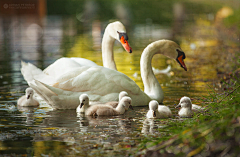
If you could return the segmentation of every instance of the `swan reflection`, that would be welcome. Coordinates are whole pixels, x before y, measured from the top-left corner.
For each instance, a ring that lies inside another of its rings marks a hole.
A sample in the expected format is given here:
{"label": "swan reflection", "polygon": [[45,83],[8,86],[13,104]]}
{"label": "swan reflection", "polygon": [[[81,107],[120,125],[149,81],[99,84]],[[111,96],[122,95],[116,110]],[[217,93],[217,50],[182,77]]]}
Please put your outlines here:
{"label": "swan reflection", "polygon": [[158,129],[165,127],[165,126],[161,124],[161,121],[159,121],[156,119],[145,119],[143,122],[143,126],[141,132],[143,134],[149,135],[147,134],[151,133],[149,134],[154,134],[159,133]]}

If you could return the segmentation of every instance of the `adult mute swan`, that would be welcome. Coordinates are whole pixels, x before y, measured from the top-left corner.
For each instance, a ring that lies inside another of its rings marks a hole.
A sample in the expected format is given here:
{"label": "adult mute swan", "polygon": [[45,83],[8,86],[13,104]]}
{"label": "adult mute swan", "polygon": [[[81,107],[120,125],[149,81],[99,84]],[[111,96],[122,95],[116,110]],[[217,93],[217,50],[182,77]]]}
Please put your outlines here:
{"label": "adult mute swan", "polygon": [[116,101],[118,97],[118,93],[122,91],[126,91],[131,98],[133,106],[143,106],[147,105],[151,100],[155,100],[161,103],[164,97],[162,89],[158,81],[154,75],[152,69],[151,63],[152,57],[156,54],[162,54],[176,60],[182,68],[187,69],[184,63],[185,55],[179,46],[179,45],[172,41],[168,40],[160,40],[152,43],[147,46],[144,50],[141,56],[140,64],[141,76],[143,81],[144,87],[144,93],[134,81],[124,74],[117,71],[99,66],[93,67],[89,67],[85,66],[73,69],[72,71],[69,71],[60,77],[56,78],[50,81],[55,82],[52,87],[46,83],[49,83],[34,78],[34,71],[29,71],[23,74],[25,79],[36,92],[51,106],[56,109],[76,109],[79,104],[79,96],[84,93],[88,94],[90,101],[95,101],[104,103],[111,101]]}
{"label": "adult mute swan", "polygon": [[34,96],[34,92],[33,89],[29,87],[29,89],[28,87],[25,91],[25,95],[19,98],[17,102],[18,105],[21,106],[27,107],[30,106],[39,106],[39,102],[38,101],[34,99],[33,94]]}
{"label": "adult mute swan", "polygon": [[[132,49],[129,44],[128,42],[128,38],[125,27],[124,26],[121,22],[117,21],[116,22],[110,23],[106,28],[103,36],[102,43],[102,57],[103,65],[104,67],[112,69],[117,70],[114,58],[113,48],[115,40],[119,41],[127,52],[132,53]],[[43,72],[50,77],[57,77],[68,71],[73,69],[74,68],[84,66],[98,66],[97,64],[92,61],[87,59],[74,57],[70,58],[69,58],[64,57],[57,60],[46,68]],[[35,66],[31,67],[34,68],[31,70],[36,70]],[[24,68],[22,68],[22,73],[24,73]],[[21,66],[24,67],[24,65]],[[47,77],[46,80],[48,79]]]}

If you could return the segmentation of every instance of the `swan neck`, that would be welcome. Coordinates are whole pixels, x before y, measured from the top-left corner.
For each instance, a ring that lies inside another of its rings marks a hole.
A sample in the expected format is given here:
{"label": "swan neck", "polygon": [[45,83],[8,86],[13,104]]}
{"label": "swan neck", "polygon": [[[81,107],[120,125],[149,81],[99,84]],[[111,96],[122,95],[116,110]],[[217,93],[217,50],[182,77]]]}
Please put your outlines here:
{"label": "swan neck", "polygon": [[140,64],[141,74],[142,79],[144,86],[144,91],[151,99],[156,100],[160,103],[161,102],[163,101],[163,92],[161,87],[153,72],[151,63],[152,59],[155,54],[161,54],[161,52],[159,48],[161,47],[161,45],[152,43],[145,48],[141,56]]}
{"label": "swan neck", "polygon": [[113,47],[114,45],[115,39],[109,35],[108,29],[106,29],[104,35],[103,34],[102,49],[102,56],[103,66],[107,68],[114,69],[112,70],[117,70],[116,65],[114,59]]}
{"label": "swan neck", "polygon": [[122,103],[120,102],[116,108],[116,111],[120,113],[121,114],[123,114],[125,111],[125,109]]}
{"label": "swan neck", "polygon": [[89,107],[89,103],[87,101],[84,105],[84,111],[86,111]]}

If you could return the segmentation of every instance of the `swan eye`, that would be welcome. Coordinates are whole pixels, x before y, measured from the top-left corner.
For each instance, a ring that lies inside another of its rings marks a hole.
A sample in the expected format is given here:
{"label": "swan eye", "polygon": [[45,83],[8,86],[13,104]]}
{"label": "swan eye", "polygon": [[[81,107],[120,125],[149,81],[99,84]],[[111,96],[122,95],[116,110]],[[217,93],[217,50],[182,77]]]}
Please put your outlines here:
{"label": "swan eye", "polygon": [[117,31],[117,32],[119,35],[119,39],[120,41],[123,37],[124,41],[129,39],[128,38],[128,37],[126,33],[122,33]]}
{"label": "swan eye", "polygon": [[132,49],[128,43],[128,37],[126,33],[117,32],[119,35],[119,39],[122,45],[127,52],[132,53]]}
{"label": "swan eye", "polygon": [[181,56],[182,56],[182,59],[185,59],[186,57],[184,52],[179,50],[180,49],[176,49],[176,50],[178,53],[177,59],[178,58]]}

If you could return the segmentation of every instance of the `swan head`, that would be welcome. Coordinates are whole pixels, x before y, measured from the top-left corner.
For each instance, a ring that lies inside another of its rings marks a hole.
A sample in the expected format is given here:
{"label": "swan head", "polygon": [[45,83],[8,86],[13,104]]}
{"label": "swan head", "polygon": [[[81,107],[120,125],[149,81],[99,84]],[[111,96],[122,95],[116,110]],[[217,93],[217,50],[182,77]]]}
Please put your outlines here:
{"label": "swan head", "polygon": [[32,98],[34,93],[33,89],[29,87],[29,89],[28,87],[25,91],[27,99],[28,99]]}
{"label": "swan head", "polygon": [[149,110],[152,111],[153,117],[156,117],[156,111],[158,108],[159,103],[155,100],[153,100],[149,102]]}
{"label": "swan head", "polygon": [[129,44],[128,41],[128,35],[127,35],[125,27],[121,22],[117,21],[112,23],[111,23],[107,26],[106,30],[108,30],[108,32],[112,38],[113,37],[116,41],[117,39],[122,45],[127,52],[132,53],[132,49]]}
{"label": "swan head", "polygon": [[80,102],[80,110],[84,105],[87,106],[89,105],[89,98],[87,94],[81,94],[79,98]]}
{"label": "swan head", "polygon": [[175,107],[177,108],[181,107],[184,108],[190,108],[191,110],[192,106],[192,103],[190,98],[185,96],[180,99],[180,103]]}
{"label": "swan head", "polygon": [[163,54],[164,55],[168,57],[176,60],[185,71],[187,71],[187,68],[184,62],[185,57],[186,58],[185,54],[178,44],[173,41],[169,40],[158,40],[160,41],[153,42],[151,47],[154,48],[154,47],[158,47],[160,48],[157,53]]}
{"label": "swan head", "polygon": [[172,41],[168,40],[166,40],[167,45],[168,47],[169,55],[173,54],[171,55],[173,56],[169,56],[173,58],[173,59],[177,59],[176,60],[185,71],[187,71],[187,68],[184,62],[185,57],[186,58],[185,54],[178,44]]}
{"label": "swan head", "polygon": [[123,91],[119,93],[119,102],[124,96],[128,96],[128,93],[125,91]]}
{"label": "swan head", "polygon": [[126,111],[127,109],[128,111],[128,107],[129,108],[133,110],[132,104],[130,103],[132,103],[132,99],[130,97],[126,96],[124,96],[120,101],[119,103],[123,105]]}

